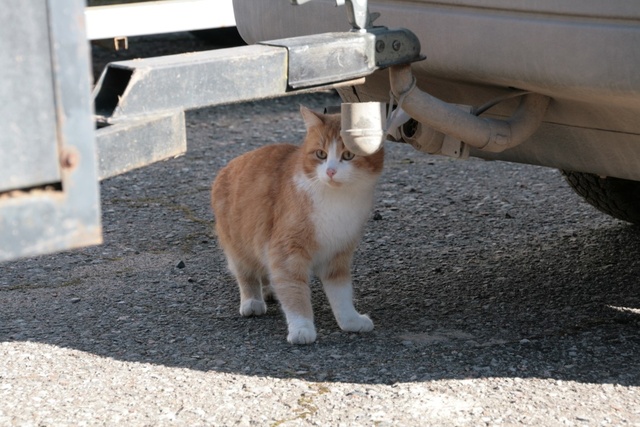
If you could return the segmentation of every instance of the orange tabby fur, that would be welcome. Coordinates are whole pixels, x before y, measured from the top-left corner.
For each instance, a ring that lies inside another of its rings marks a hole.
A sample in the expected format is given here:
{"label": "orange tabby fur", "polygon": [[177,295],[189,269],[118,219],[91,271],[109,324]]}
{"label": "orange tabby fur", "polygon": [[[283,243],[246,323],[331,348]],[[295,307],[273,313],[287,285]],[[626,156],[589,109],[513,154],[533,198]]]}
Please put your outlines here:
{"label": "orange tabby fur", "polygon": [[315,341],[316,335],[308,283],[310,274],[314,273],[321,279],[339,326],[347,331],[367,331],[374,328],[369,318],[356,312],[353,306],[350,269],[352,257],[370,210],[375,184],[382,170],[384,154],[382,150],[368,157],[352,156],[340,140],[340,115],[321,115],[301,106],[301,112],[307,128],[307,135],[301,147],[287,144],[269,145],[244,154],[233,160],[219,172],[212,189],[212,205],[216,219],[216,231],[230,268],[239,285],[241,300],[240,313],[244,316],[261,315],[266,312],[265,298],[274,292],[286,316],[289,330],[288,339],[291,343],[306,344]]}

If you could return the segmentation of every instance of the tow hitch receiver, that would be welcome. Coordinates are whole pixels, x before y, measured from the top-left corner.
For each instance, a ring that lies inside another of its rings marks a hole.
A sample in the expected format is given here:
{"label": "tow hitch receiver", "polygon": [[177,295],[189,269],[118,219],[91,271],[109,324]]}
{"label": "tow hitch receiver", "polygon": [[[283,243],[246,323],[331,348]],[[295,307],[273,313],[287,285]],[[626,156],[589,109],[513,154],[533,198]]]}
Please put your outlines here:
{"label": "tow hitch receiver", "polygon": [[100,180],[147,164],[183,153],[186,149],[184,111],[210,106],[290,95],[299,92],[361,83],[363,78],[382,68],[397,64],[409,63],[420,59],[420,44],[415,35],[408,30],[377,27],[360,32],[329,33],[263,42],[257,45],[110,63],[105,69],[94,91],[95,110],[100,127],[97,131],[98,153],[110,151],[110,145],[126,146],[130,156],[100,156],[99,172]]}

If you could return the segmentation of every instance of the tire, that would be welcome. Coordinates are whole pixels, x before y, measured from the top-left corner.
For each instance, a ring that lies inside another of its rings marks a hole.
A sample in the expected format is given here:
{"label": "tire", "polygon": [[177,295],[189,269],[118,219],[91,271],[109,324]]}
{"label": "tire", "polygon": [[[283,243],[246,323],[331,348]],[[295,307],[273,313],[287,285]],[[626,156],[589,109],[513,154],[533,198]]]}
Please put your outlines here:
{"label": "tire", "polygon": [[599,210],[613,217],[633,224],[640,225],[640,182],[617,178],[608,177],[602,178],[595,174],[567,171],[561,171],[565,178],[574,191]]}

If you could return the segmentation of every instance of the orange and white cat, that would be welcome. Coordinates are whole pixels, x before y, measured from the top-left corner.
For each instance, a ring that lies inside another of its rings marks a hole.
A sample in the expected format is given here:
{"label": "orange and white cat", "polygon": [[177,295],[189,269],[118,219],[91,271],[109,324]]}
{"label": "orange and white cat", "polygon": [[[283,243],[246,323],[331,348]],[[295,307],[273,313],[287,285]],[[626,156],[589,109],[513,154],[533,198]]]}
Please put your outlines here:
{"label": "orange and white cat", "polygon": [[219,172],[212,189],[212,205],[216,220],[216,231],[230,268],[238,283],[241,297],[240,312],[242,316],[262,315],[268,311],[264,300],[274,293],[284,312],[288,323],[288,341],[295,344],[308,344],[316,340],[309,282],[311,273],[320,278],[338,324],[344,331],[359,332],[372,331],[373,323],[367,315],[359,314],[354,307],[351,271],[352,257],[371,209],[375,186],[383,167],[383,149],[368,157],[357,156],[346,149],[340,136],[340,116],[320,114],[301,106],[300,110],[307,129],[307,134],[301,146],[286,144],[269,145],[244,154],[233,160]]}

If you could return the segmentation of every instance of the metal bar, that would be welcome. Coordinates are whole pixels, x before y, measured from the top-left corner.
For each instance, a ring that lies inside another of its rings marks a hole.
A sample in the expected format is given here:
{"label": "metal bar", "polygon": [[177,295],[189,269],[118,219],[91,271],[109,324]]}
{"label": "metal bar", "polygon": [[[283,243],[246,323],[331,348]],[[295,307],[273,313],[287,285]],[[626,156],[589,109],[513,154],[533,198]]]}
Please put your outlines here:
{"label": "metal bar", "polygon": [[376,69],[375,60],[375,36],[369,33],[344,32],[346,33],[331,33],[268,41],[261,44],[278,47],[285,47],[288,52],[288,87],[297,89],[325,84],[369,75]]}
{"label": "metal bar", "polygon": [[187,149],[184,112],[180,110],[173,113],[144,120],[132,120],[98,129],[96,133],[99,167],[99,179],[102,180],[158,161],[167,159],[185,153]]}
{"label": "metal bar", "polygon": [[385,27],[377,27],[364,32],[337,32],[282,39],[263,42],[260,44],[287,48],[289,60],[288,71],[288,86],[294,90],[354,78],[367,76],[377,69],[424,59],[421,55],[419,41],[411,31],[404,29],[389,29]]}
{"label": "metal bar", "polygon": [[236,26],[232,0],[164,0],[148,2],[89,7],[85,9],[85,17],[87,25],[87,38],[91,40],[108,39],[118,37],[186,31]]}
{"label": "metal bar", "polygon": [[191,109],[220,104],[272,97],[285,94],[287,87],[287,49],[257,45],[243,47],[192,53],[112,63],[105,69],[94,91],[95,109],[97,114],[109,118],[111,122],[134,116],[155,115],[162,111],[172,111],[178,109]]}
{"label": "metal bar", "polygon": [[298,90],[330,85],[371,75],[376,69],[399,63],[406,63],[420,59],[420,45],[416,37],[408,30],[390,30],[383,27],[366,32],[331,33],[271,41],[256,45],[225,49],[111,63],[104,71],[94,91],[96,113],[110,123],[176,109],[189,109],[286,95]]}

